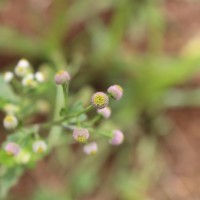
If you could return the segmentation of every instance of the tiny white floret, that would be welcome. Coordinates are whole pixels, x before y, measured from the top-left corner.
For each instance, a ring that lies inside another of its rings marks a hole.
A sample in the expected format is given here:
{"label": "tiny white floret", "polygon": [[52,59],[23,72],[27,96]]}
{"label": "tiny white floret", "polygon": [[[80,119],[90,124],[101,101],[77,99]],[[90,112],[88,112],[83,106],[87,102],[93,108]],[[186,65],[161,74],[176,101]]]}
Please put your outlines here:
{"label": "tiny white floret", "polygon": [[35,141],[32,146],[34,152],[37,153],[42,153],[46,151],[47,149],[47,143],[46,145],[45,141],[41,140],[37,140],[39,141]]}
{"label": "tiny white floret", "polygon": [[13,73],[8,71],[8,72],[5,73],[3,77],[5,82],[9,83],[10,82],[11,82],[14,76],[14,74]]}

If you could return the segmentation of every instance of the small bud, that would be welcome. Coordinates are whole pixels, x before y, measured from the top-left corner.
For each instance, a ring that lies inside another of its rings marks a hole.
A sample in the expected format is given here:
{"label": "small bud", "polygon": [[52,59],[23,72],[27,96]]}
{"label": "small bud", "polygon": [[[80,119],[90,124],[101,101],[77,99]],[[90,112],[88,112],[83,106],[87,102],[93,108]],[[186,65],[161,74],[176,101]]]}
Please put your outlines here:
{"label": "small bud", "polygon": [[100,109],[104,108],[108,105],[109,101],[109,99],[107,95],[108,94],[106,94],[103,92],[95,92],[97,93],[93,94],[92,99],[91,101],[94,107],[98,109]]}
{"label": "small bud", "polygon": [[29,72],[30,68],[30,63],[25,59],[21,59],[17,64],[14,71],[15,71],[15,74],[20,77],[23,77],[24,76]]}
{"label": "small bud", "polygon": [[40,82],[40,83],[44,82],[44,77],[43,73],[39,72],[37,72],[36,71],[35,76],[36,81]]}
{"label": "small bud", "polygon": [[113,132],[113,136],[111,140],[110,141],[109,140],[110,144],[115,145],[119,145],[123,142],[124,138],[124,134],[119,130],[114,130]]}
{"label": "small bud", "polygon": [[11,72],[7,72],[3,75],[5,76],[3,77],[5,82],[9,83],[13,78],[14,76],[15,75]]}
{"label": "small bud", "polygon": [[33,74],[29,74],[25,76],[22,80],[22,85],[26,87],[32,87],[33,88],[37,86],[37,83],[34,79],[34,75]]}
{"label": "small bud", "polygon": [[37,153],[42,153],[46,151],[47,149],[47,144],[42,140],[37,140],[39,141],[35,141],[32,146],[34,152]]}
{"label": "small bud", "polygon": [[18,122],[17,118],[13,115],[8,115],[4,118],[3,123],[4,127],[7,129],[13,129],[17,127],[18,123]]}
{"label": "small bud", "polygon": [[70,80],[71,79],[69,73],[66,71],[62,71],[64,70],[57,72],[54,79],[55,79],[55,83],[57,84],[61,84],[68,83]]}
{"label": "small bud", "polygon": [[11,115],[12,115],[18,112],[19,111],[19,107],[15,105],[11,104],[7,103],[9,104],[6,104],[3,108],[4,112],[6,112],[6,114]]}
{"label": "small bud", "polygon": [[107,91],[115,100],[117,100],[121,99],[121,98],[123,95],[123,88],[121,86],[117,85],[113,85],[109,87]]}
{"label": "small bud", "polygon": [[91,155],[95,155],[96,154],[98,150],[98,146],[96,142],[91,142],[91,143],[84,145],[83,150],[86,154]]}
{"label": "small bud", "polygon": [[20,149],[19,145],[13,142],[10,142],[6,144],[5,149],[6,153],[9,155],[17,156],[20,151]]}
{"label": "small bud", "polygon": [[100,114],[102,116],[107,119],[111,116],[111,109],[108,107],[104,107],[106,108],[100,109],[97,110],[98,114]]}
{"label": "small bud", "polygon": [[75,140],[80,143],[85,143],[89,137],[89,133],[88,129],[82,128],[75,128],[73,132],[73,136],[74,140]]}

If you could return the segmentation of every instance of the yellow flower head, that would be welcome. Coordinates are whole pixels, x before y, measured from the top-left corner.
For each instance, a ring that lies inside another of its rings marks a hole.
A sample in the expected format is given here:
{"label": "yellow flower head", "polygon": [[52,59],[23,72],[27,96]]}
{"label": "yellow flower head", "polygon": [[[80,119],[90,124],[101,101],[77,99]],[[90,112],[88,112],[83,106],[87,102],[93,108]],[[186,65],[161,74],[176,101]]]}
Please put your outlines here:
{"label": "yellow flower head", "polygon": [[94,107],[98,109],[100,109],[104,108],[108,105],[109,101],[109,99],[107,95],[108,94],[106,94],[103,92],[97,92],[92,96],[92,100],[91,100]]}

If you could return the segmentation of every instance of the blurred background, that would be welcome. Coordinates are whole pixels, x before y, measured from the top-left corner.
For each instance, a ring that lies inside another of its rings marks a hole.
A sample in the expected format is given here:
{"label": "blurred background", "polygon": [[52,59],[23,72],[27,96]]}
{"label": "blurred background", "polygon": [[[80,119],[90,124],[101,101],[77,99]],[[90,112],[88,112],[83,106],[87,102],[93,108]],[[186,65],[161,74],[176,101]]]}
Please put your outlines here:
{"label": "blurred background", "polygon": [[[56,147],[51,154],[37,164],[37,168],[27,170],[12,189],[6,200],[26,200],[103,200],[195,200],[200,199],[200,163],[198,158],[200,150],[200,28],[200,1],[196,0],[103,0],[99,1],[91,0],[0,0],[0,64],[2,72],[16,64],[19,59],[27,58],[36,68],[43,64],[56,69],[58,61],[69,69],[76,72],[71,89],[72,98],[77,98],[77,94],[81,96],[95,90],[105,90],[110,85],[117,83],[124,87],[124,96],[122,100],[112,105],[113,113],[112,120],[105,122],[102,126],[121,128],[125,134],[125,143],[118,147],[111,147],[104,143],[96,156],[88,157],[84,155],[78,147],[63,145]],[[6,137],[2,135],[1,140]]]}

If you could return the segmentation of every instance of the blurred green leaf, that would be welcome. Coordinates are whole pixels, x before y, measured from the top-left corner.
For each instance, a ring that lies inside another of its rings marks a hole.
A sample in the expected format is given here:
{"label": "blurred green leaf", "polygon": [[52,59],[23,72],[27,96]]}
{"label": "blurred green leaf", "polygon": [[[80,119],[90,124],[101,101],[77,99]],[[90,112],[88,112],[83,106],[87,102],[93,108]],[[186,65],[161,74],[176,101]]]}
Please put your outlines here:
{"label": "blurred green leaf", "polygon": [[13,187],[17,182],[19,178],[22,174],[23,172],[23,168],[19,166],[16,166],[12,168],[7,168],[3,174],[3,175],[0,176],[0,198],[4,198],[7,194],[11,187]]}
{"label": "blurred green leaf", "polygon": [[3,77],[1,75],[0,77],[0,87],[1,85],[0,94],[0,102],[4,102],[5,100],[11,102],[17,102],[19,101],[19,97],[14,93],[10,85],[4,81]]}

